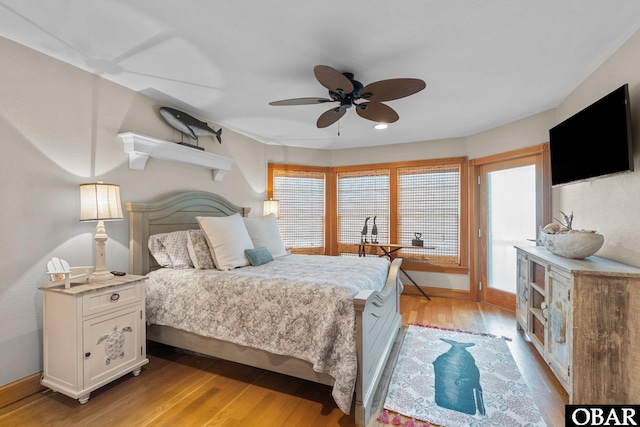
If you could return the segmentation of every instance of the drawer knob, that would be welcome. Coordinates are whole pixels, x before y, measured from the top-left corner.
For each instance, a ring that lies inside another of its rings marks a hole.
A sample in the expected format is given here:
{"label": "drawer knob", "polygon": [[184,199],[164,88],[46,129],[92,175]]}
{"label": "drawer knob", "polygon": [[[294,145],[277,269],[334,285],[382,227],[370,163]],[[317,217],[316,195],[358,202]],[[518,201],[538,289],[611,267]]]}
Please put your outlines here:
{"label": "drawer knob", "polygon": [[121,296],[117,293],[113,293],[110,298],[111,301],[118,301],[120,297]]}
{"label": "drawer knob", "polygon": [[90,357],[91,353],[90,352],[86,352],[85,355],[86,358]]}

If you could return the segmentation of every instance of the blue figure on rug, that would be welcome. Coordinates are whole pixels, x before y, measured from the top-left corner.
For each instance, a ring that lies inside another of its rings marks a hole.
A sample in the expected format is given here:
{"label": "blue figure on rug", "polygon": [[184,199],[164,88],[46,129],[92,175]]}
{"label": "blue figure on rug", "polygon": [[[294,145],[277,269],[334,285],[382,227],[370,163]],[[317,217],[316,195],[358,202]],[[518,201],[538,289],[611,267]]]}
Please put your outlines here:
{"label": "blue figure on rug", "polygon": [[472,343],[463,343],[448,339],[440,338],[444,342],[450,344],[451,348],[446,352],[437,357],[433,363],[435,375],[435,401],[438,406],[472,415],[478,414],[486,415],[480,382],[480,372],[473,357],[466,349],[476,344]]}

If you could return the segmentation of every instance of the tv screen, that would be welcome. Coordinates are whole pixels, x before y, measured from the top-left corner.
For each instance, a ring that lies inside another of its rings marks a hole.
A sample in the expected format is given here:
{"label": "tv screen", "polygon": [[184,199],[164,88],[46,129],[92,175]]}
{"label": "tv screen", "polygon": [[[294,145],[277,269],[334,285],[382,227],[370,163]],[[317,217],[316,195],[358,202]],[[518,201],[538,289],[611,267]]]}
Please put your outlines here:
{"label": "tv screen", "polygon": [[549,130],[552,185],[563,184],[620,172],[633,170],[633,163],[628,85],[627,83]]}

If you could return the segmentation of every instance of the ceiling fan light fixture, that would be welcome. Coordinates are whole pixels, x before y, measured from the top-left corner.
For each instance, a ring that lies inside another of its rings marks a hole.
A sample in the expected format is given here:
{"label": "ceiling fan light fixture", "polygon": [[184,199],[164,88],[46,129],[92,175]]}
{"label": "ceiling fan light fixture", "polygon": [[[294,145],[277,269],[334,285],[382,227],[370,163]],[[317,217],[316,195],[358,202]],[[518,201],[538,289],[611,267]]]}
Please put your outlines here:
{"label": "ceiling fan light fixture", "polygon": [[[399,118],[398,114],[390,107],[382,102],[390,101],[412,95],[424,89],[426,85],[423,80],[412,78],[400,78],[383,80],[371,83],[366,86],[354,79],[354,74],[348,72],[342,73],[329,66],[323,65],[315,65],[314,70],[315,76],[319,83],[328,90],[330,98],[299,98],[270,102],[269,105],[296,105],[315,104],[329,102],[339,102],[340,106],[324,112],[318,119],[316,124],[318,128],[328,127],[340,119],[348,109],[354,106],[358,116],[380,124],[386,124],[381,129],[385,129],[388,123],[395,123]],[[363,101],[358,103],[354,101]]]}
{"label": "ceiling fan light fixture", "polygon": [[374,128],[377,130],[383,130],[388,128],[388,124],[384,123],[379,123],[374,126]]}

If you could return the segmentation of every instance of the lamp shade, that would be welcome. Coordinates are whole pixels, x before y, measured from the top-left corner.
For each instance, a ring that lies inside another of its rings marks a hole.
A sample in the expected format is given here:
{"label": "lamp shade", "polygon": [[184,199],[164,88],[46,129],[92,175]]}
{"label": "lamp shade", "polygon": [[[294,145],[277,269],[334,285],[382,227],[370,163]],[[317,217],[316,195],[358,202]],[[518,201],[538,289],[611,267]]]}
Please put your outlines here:
{"label": "lamp shade", "polygon": [[80,221],[103,221],[123,219],[123,215],[120,200],[119,185],[99,183],[80,184],[80,190],[81,208],[80,217]]}
{"label": "lamp shade", "polygon": [[263,215],[267,216],[265,215],[274,214],[278,219],[279,217],[279,202],[278,200],[268,199],[270,200],[265,200],[263,206]]}

